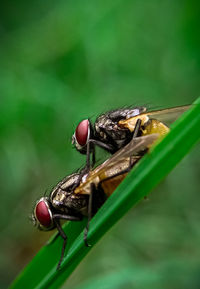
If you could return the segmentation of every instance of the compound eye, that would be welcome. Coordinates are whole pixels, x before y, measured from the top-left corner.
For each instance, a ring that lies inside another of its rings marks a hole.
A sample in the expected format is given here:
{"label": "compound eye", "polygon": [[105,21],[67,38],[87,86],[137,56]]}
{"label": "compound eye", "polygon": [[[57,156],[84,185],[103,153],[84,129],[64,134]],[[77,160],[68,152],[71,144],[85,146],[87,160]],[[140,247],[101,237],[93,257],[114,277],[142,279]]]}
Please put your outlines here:
{"label": "compound eye", "polygon": [[89,131],[89,120],[87,119],[82,121],[78,124],[78,125],[75,132],[75,136],[77,141],[80,146],[82,146],[86,145],[88,137]]}
{"label": "compound eye", "polygon": [[43,201],[39,201],[36,206],[35,210],[35,214],[37,219],[40,223],[43,226],[47,228],[51,226],[52,222],[52,220],[49,208],[46,202],[42,200]]}

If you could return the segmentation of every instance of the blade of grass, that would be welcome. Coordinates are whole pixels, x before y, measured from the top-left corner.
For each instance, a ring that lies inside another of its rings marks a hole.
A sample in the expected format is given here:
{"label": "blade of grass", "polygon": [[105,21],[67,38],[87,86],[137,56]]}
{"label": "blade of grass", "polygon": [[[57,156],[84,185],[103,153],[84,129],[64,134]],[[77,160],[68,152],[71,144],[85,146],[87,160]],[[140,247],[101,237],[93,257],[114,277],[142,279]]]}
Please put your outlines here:
{"label": "blade of grass", "polygon": [[[93,246],[130,208],[134,205],[151,191],[176,165],[189,151],[192,147],[200,138],[200,97],[188,111],[172,125],[170,133],[152,149],[150,153],[146,155],[130,173],[120,185],[115,192],[106,202],[91,221],[88,239]],[[42,248],[34,258],[21,273],[10,287],[14,289],[23,288],[58,288],[72,272],[88,252],[92,249],[85,246],[83,240],[83,232],[79,234],[81,229],[85,226],[85,222],[79,223],[71,223],[63,227],[70,240],[68,245],[69,249],[64,259],[60,270],[56,272],[56,268],[60,253],[62,242],[61,238],[58,238]]]}

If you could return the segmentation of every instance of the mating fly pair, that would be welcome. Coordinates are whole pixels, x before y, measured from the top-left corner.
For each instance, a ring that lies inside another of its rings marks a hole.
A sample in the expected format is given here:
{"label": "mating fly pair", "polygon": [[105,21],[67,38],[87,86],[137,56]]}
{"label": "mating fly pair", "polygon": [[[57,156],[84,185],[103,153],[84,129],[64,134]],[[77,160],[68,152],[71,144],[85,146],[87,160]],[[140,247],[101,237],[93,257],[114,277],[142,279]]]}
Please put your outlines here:
{"label": "mating fly pair", "polygon": [[57,228],[59,235],[64,239],[61,256],[57,268],[59,268],[63,258],[67,241],[67,237],[60,224],[60,220],[73,221],[80,221],[85,217],[89,218],[85,229],[84,240],[87,247],[87,235],[89,227],[89,223],[91,219],[109,196],[110,196],[126,175],[144,154],[157,138],[158,134],[153,134],[151,135],[142,137],[134,138],[124,147],[117,152],[110,158],[102,164],[86,173],[81,171],[68,176],[57,184],[48,197],[43,197],[37,201],[32,216],[33,223],[41,230],[48,231]]}
{"label": "mating fly pair", "polygon": [[[108,197],[109,197],[131,169],[148,150],[156,139],[161,135],[165,135],[169,130],[165,123],[173,121],[183,112],[189,107],[185,106],[158,111],[150,112],[145,112],[145,108],[141,108],[118,110],[107,113],[99,117],[96,121],[94,128],[89,120],[85,120],[80,123],[77,128],[73,139],[78,150],[83,153],[87,153],[87,163],[86,167],[78,172],[66,177],[56,185],[48,197],[43,197],[37,201],[32,215],[32,219],[35,225],[41,230],[50,230],[57,228],[59,234],[63,239],[63,244],[61,256],[57,268],[59,268],[63,258],[67,241],[67,237],[60,223],[61,220],[72,221],[81,221],[85,216],[89,219],[85,229],[84,240],[87,246],[87,235],[89,227],[89,222]],[[95,160],[94,147],[96,144],[114,154],[109,159],[99,166],[90,171],[90,153],[93,153],[93,164]]]}

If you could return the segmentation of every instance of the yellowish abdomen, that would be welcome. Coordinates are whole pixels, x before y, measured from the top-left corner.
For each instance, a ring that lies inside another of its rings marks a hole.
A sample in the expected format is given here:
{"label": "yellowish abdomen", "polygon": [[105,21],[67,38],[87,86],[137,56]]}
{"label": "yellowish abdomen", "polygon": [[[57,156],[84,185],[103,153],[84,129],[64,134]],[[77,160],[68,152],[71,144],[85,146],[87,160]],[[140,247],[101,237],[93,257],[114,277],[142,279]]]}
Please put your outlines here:
{"label": "yellowish abdomen", "polygon": [[137,116],[136,116],[126,120],[123,120],[119,121],[119,126],[124,128],[128,128],[132,133],[134,131],[137,120],[139,119],[141,120],[142,134],[143,135],[155,134],[154,133],[161,135],[160,136],[164,135],[169,132],[169,128],[166,125],[159,121],[155,119],[148,119],[150,118],[146,115],[139,115]]}
{"label": "yellowish abdomen", "polygon": [[146,125],[144,129],[142,129],[142,135],[146,135],[153,134],[155,133],[160,135],[161,136],[162,136],[168,133],[169,132],[169,128],[161,122],[157,120],[150,120],[148,124]]}

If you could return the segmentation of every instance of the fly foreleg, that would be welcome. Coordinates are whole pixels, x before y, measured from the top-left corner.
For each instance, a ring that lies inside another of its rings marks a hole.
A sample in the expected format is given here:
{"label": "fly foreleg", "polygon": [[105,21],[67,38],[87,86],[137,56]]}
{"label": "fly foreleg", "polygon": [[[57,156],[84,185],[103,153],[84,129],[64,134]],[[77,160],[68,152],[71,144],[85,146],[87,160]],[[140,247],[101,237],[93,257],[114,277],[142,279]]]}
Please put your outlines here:
{"label": "fly foreleg", "polygon": [[[57,270],[59,270],[63,259],[67,242],[67,237],[65,233],[60,224],[60,219],[68,220],[73,221],[79,221],[83,218],[79,217],[73,216],[69,216],[60,214],[54,214],[53,216],[54,222],[58,231],[59,235],[63,238],[63,244],[61,254],[61,256],[57,266]],[[57,236],[56,237],[57,239]]]}
{"label": "fly foreleg", "polygon": [[86,227],[84,231],[84,241],[86,246],[88,247],[92,246],[88,243],[87,238],[89,229],[89,225],[93,214],[92,210],[93,212],[93,204],[92,206],[93,200],[93,196],[94,190],[96,190],[95,186],[92,182],[90,185],[91,189],[91,192],[89,196],[88,207],[88,218]]}
{"label": "fly foreleg", "polygon": [[88,236],[89,227],[91,219],[96,213],[106,200],[107,198],[103,190],[98,186],[98,188],[97,189],[94,183],[91,183],[90,186],[90,190],[91,192],[89,196],[88,207],[88,219],[86,227],[84,233],[84,241],[86,246],[89,247],[91,246],[88,242],[87,240]]}
{"label": "fly foreleg", "polygon": [[63,244],[61,252],[61,256],[57,266],[57,270],[61,269],[60,268],[61,263],[63,259],[66,246],[67,242],[67,237],[60,224],[59,220],[55,220],[55,223],[58,230],[59,234],[63,239]]}
{"label": "fly foreleg", "polygon": [[90,162],[90,155],[92,151],[92,167],[94,166],[95,162],[95,146],[99,146],[99,147],[104,149],[108,151],[108,152],[112,152],[114,148],[113,147],[112,145],[108,144],[105,143],[94,139],[90,139],[87,144],[86,161],[86,166],[84,170],[85,173],[89,171],[91,167]]}

